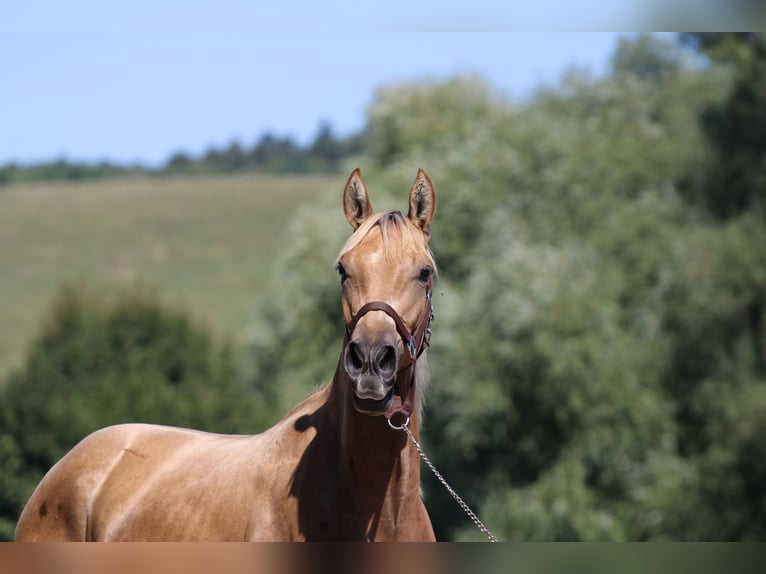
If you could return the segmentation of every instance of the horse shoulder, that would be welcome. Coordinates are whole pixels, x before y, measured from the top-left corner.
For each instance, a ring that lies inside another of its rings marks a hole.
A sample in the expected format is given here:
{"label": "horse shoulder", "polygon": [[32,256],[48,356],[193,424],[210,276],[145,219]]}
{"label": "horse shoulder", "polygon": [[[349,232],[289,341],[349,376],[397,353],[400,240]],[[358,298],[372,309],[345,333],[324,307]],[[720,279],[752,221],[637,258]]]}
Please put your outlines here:
{"label": "horse shoulder", "polygon": [[298,501],[294,494],[294,483],[299,467],[307,449],[316,436],[316,426],[322,415],[322,408],[326,401],[328,388],[325,387],[309,396],[296,406],[280,421],[262,433],[253,437],[254,441],[250,453],[258,469],[258,476],[252,493],[251,526],[248,536],[249,541],[293,541],[302,540],[298,516]]}

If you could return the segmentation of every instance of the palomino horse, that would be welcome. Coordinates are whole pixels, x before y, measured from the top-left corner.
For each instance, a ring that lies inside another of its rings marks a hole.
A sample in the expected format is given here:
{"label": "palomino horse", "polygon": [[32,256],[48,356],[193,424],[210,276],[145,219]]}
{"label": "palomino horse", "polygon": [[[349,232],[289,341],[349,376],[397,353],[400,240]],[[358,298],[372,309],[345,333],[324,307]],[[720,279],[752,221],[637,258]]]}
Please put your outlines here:
{"label": "palomino horse", "polygon": [[302,401],[276,425],[259,435],[234,436],[146,424],[126,424],[102,429],[83,439],[48,472],[29,499],[17,525],[16,540],[57,540],[374,541],[434,541],[434,533],[420,494],[419,456],[405,433],[390,429],[391,416],[398,427],[409,416],[409,427],[416,438],[425,382],[424,361],[417,360],[428,344],[434,262],[428,247],[429,230],[436,205],[434,188],[427,174],[420,169],[410,192],[408,216],[396,211],[374,213],[358,168],[350,175],[343,193],[343,209],[354,230],[336,262],[342,285],[342,305],[346,326],[344,344],[332,382]]}

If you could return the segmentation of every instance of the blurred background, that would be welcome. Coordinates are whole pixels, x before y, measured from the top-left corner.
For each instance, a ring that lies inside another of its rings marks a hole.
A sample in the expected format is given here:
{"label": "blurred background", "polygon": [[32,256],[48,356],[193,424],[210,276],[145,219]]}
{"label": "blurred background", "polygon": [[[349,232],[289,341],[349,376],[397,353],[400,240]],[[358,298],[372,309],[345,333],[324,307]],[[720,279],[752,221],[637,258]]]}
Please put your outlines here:
{"label": "blurred background", "polygon": [[[428,21],[388,21],[395,33],[362,34],[352,24],[336,34],[258,33],[263,24],[242,18],[227,29],[196,4],[112,13],[84,1],[90,11],[60,27],[53,16],[40,26],[25,25],[28,8],[13,6],[0,34],[4,69],[0,157],[0,539],[10,540],[23,503],[47,469],[89,431],[126,421],[156,422],[221,432],[256,433],[275,422],[302,397],[330,379],[340,351],[343,327],[333,258],[350,232],[339,196],[350,169],[360,165],[376,208],[406,209],[407,193],[419,165],[430,173],[439,199],[431,240],[440,267],[423,444],[439,469],[502,540],[754,540],[766,536],[766,40],[756,33],[658,34],[437,34],[412,32]],[[424,471],[426,504],[440,540],[479,540],[481,536],[438,483]],[[165,35],[169,20],[183,35]]]}

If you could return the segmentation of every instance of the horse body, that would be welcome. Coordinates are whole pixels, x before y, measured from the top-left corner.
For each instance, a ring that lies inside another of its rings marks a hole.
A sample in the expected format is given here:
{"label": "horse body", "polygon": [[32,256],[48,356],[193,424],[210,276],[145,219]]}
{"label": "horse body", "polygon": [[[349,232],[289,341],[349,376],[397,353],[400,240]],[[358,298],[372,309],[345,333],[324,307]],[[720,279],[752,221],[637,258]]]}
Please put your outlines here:
{"label": "horse body", "polygon": [[[420,293],[423,276],[422,254],[412,254],[413,245],[393,258],[387,244],[392,227],[417,224],[404,222],[402,216],[385,216],[345,247],[340,261],[353,270],[355,281],[345,283],[342,301],[347,326],[351,324],[332,382],[305,399],[276,425],[258,435],[225,435],[148,424],[125,424],[99,430],[84,439],[50,470],[29,499],[17,525],[16,540],[64,540],[359,541],[434,540],[433,530],[420,496],[419,457],[404,433],[392,431],[383,413],[389,413],[394,395],[402,395],[398,405],[422,387],[423,366],[413,354],[408,365],[403,341],[397,339],[395,322],[417,324],[430,309],[430,279],[427,312],[410,296],[404,298],[382,287],[383,278],[395,275],[392,269],[406,267],[403,275],[411,275],[413,262],[420,274],[409,295]],[[344,209],[355,230],[373,214],[357,169],[348,180],[344,196]],[[371,292],[390,311],[357,313]],[[417,436],[421,394],[416,394],[416,408],[409,414],[411,431]],[[361,263],[367,261],[383,267],[381,275],[369,274]],[[427,240],[428,223],[435,207],[431,188],[432,207],[426,225],[421,227]],[[395,319],[389,316],[395,306],[407,311]],[[418,181],[431,183],[421,170]]]}
{"label": "horse body", "polygon": [[[401,452],[403,433],[394,433],[379,416],[355,436],[366,439],[356,450],[358,456],[344,457],[338,437],[342,425],[329,416],[328,387],[307,398],[275,426],[256,436],[223,435],[156,425],[130,424],[107,427],[88,436],[49,472],[28,503],[17,530],[16,540],[207,540],[211,541],[310,540],[378,540],[419,539],[415,531],[430,526],[418,492],[417,457]],[[387,460],[381,460],[379,448],[388,446],[391,452]],[[379,435],[376,442],[370,435]]]}

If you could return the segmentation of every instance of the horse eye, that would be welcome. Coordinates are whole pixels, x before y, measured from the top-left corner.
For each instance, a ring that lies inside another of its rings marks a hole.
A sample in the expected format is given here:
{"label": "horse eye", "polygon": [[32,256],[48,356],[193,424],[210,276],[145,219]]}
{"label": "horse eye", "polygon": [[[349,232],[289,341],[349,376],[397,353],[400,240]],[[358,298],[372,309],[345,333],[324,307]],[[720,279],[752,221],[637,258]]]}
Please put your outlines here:
{"label": "horse eye", "polygon": [[344,282],[347,278],[348,276],[345,269],[342,264],[338,263],[337,268],[337,270],[340,276],[341,280],[341,282]]}
{"label": "horse eye", "polygon": [[432,271],[430,267],[426,267],[422,268],[419,274],[419,281],[425,283],[429,280]]}

